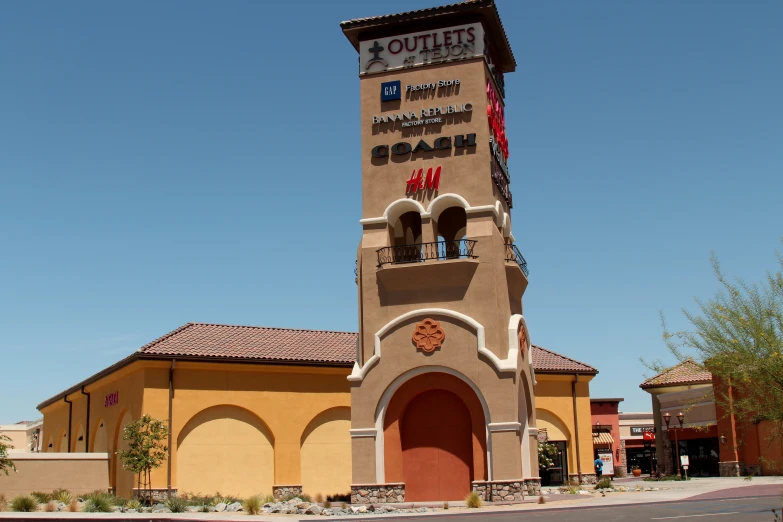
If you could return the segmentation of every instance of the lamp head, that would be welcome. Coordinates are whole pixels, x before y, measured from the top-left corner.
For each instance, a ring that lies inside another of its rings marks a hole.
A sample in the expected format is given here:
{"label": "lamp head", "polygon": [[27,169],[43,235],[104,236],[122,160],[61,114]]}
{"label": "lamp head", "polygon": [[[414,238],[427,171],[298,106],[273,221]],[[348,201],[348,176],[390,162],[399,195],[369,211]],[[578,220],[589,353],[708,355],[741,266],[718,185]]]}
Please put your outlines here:
{"label": "lamp head", "polygon": [[681,427],[682,427],[684,419],[684,415],[681,411],[679,414],[678,412],[677,418]]}
{"label": "lamp head", "polygon": [[669,427],[671,418],[671,414],[667,412],[663,416],[663,418],[667,426],[667,428]]}

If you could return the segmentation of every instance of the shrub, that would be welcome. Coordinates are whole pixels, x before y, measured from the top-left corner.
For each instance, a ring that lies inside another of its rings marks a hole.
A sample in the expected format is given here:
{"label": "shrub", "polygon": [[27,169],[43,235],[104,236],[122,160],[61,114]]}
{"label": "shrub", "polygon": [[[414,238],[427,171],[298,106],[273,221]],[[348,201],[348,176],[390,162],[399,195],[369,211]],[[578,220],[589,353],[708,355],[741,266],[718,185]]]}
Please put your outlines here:
{"label": "shrub", "polygon": [[127,501],[124,506],[124,509],[127,510],[133,509],[138,511],[141,507],[141,503],[138,499],[134,498]]}
{"label": "shrub", "polygon": [[542,504],[546,503],[546,500],[544,496],[542,495],[540,495],[538,499],[538,504]]}
{"label": "shrub", "polygon": [[324,499],[324,495],[320,492],[316,494],[314,498],[316,503],[323,503]]}
{"label": "shrub", "polygon": [[343,502],[341,505],[341,508],[344,509],[348,509],[348,507],[349,507],[347,503]]}
{"label": "shrub", "polygon": [[327,499],[328,500],[324,500],[323,505],[324,508],[331,508],[331,501]]}
{"label": "shrub", "polygon": [[608,489],[612,488],[611,480],[607,477],[602,477],[598,482],[596,485],[596,489]]}
{"label": "shrub", "polygon": [[44,511],[49,512],[56,512],[57,510],[57,502],[53,500],[49,500],[46,504],[44,508]]}
{"label": "shrub", "polygon": [[327,500],[333,502],[350,502],[351,500],[351,493],[345,493],[343,494],[337,494],[329,495],[327,496]]}
{"label": "shrub", "polygon": [[449,504],[448,502],[444,502],[443,505],[443,509],[445,510],[449,509]]}
{"label": "shrub", "polygon": [[72,498],[68,504],[68,511],[71,512],[78,512],[79,510],[79,506],[78,501],[76,498]]}
{"label": "shrub", "polygon": [[38,510],[38,502],[36,498],[31,495],[19,495],[11,500],[9,505],[11,510],[15,512],[34,512]]}
{"label": "shrub", "polygon": [[5,496],[6,495],[0,494],[0,512],[6,511],[8,507],[8,503]]}
{"label": "shrub", "polygon": [[99,492],[93,492],[86,496],[84,505],[82,509],[85,512],[97,512],[106,513],[113,512],[113,501],[112,496],[107,493]]}
{"label": "shrub", "polygon": [[49,502],[52,498],[51,494],[50,494],[37,491],[30,493],[30,497],[31,496],[36,499],[38,503],[43,504],[45,504]]}
{"label": "shrub", "polygon": [[475,491],[471,491],[465,498],[466,507],[471,508],[478,508],[482,506],[483,502],[479,494]]}
{"label": "shrub", "polygon": [[260,513],[264,503],[264,499],[258,495],[254,495],[244,500],[242,504],[243,509],[247,514],[252,515],[256,515]]}
{"label": "shrub", "polygon": [[186,500],[182,498],[176,496],[172,496],[165,501],[165,506],[173,513],[181,513],[186,512],[187,504]]}
{"label": "shrub", "polygon": [[60,488],[61,489],[55,489],[51,495],[53,500],[60,502],[64,504],[68,504],[71,502],[72,496],[68,490]]}
{"label": "shrub", "polygon": [[265,497],[264,495],[264,503],[275,503],[276,501],[275,497],[273,495],[269,494],[268,493]]}

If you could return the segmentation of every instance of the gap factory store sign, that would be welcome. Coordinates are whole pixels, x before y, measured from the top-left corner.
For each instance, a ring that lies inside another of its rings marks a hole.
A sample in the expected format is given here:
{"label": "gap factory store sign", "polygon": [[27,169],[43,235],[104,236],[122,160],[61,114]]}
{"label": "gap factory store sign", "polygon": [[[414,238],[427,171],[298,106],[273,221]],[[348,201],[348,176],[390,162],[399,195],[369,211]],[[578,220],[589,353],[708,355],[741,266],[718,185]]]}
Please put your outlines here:
{"label": "gap factory store sign", "polygon": [[360,73],[365,74],[416,66],[442,63],[484,55],[485,43],[483,26],[479,23],[464,25],[429,31],[369,40],[360,42]]}

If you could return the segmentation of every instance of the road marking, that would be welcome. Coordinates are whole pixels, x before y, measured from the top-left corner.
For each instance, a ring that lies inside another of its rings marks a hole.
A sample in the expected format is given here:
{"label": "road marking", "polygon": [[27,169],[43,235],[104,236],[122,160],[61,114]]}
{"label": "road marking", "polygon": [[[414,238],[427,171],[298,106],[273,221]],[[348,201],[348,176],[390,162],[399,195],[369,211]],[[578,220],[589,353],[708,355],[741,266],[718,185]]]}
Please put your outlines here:
{"label": "road marking", "polygon": [[706,514],[686,515],[666,517],[653,518],[650,520],[663,520],[676,519],[696,517],[713,516],[728,515],[739,514],[739,512],[729,512],[725,513],[718,513]]}

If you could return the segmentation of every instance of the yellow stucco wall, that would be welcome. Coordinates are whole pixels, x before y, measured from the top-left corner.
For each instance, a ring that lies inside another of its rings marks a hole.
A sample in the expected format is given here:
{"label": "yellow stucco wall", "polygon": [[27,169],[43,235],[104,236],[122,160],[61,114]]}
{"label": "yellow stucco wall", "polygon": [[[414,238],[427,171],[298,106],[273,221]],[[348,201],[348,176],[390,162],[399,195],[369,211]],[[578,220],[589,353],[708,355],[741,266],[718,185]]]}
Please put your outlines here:
{"label": "yellow stucco wall", "polygon": [[566,441],[569,475],[579,474],[578,460],[580,461],[582,474],[593,474],[593,454],[589,383],[592,377],[580,375],[576,387],[576,407],[579,426],[579,459],[576,456],[576,433],[573,404],[572,387],[575,377],[571,375],[543,374],[536,374],[536,383],[535,387],[536,403],[537,429],[547,429],[550,440],[561,440]]}
{"label": "yellow stucco wall", "polygon": [[[327,368],[191,362],[177,362],[174,371],[171,484],[181,492],[233,494],[243,496],[259,493],[270,494],[273,485],[303,485],[308,493],[347,493],[350,488],[351,459],[350,444],[350,393],[347,368]],[[107,451],[111,455],[110,481],[118,496],[129,497],[135,484],[133,475],[123,469],[114,452],[123,447],[122,428],[145,413],[165,421],[168,417],[170,362],[137,361],[85,388],[92,395],[90,419],[90,451]],[[53,447],[43,449],[50,452],[67,449],[68,404],[61,400],[42,409],[46,434],[53,434]],[[86,424],[86,397],[78,392],[67,397],[73,402],[71,451],[84,450],[84,442],[79,443],[77,434]],[[168,487],[168,462],[152,474],[152,488]],[[118,393],[119,404],[106,406],[105,395]]]}

